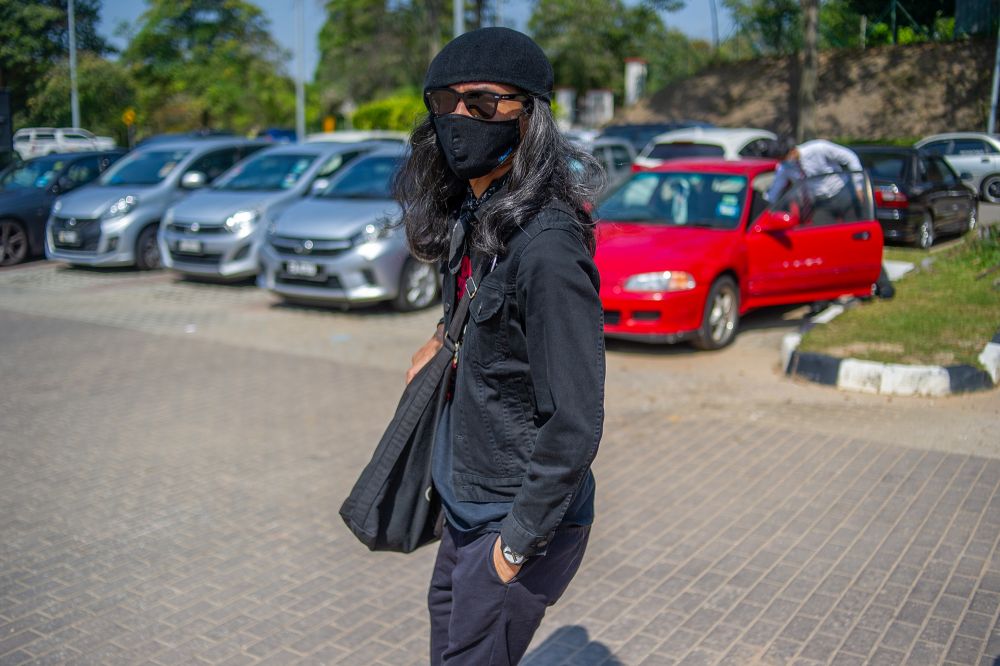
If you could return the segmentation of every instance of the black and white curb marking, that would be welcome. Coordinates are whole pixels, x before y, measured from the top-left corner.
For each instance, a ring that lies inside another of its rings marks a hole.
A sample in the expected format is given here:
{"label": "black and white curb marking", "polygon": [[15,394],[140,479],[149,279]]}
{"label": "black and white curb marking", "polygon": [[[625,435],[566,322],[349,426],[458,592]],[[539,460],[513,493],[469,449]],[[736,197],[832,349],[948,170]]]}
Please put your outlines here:
{"label": "black and white curb marking", "polygon": [[[967,365],[943,366],[926,366],[883,363],[853,359],[843,359],[819,353],[797,351],[803,333],[790,333],[783,338],[781,352],[782,366],[787,374],[801,377],[818,383],[835,386],[839,389],[868,393],[904,396],[945,396],[949,394],[990,389],[1000,383],[1000,330],[984,348],[978,359],[986,370]],[[828,312],[824,311],[810,323],[825,323],[834,317],[838,312],[818,322]]]}

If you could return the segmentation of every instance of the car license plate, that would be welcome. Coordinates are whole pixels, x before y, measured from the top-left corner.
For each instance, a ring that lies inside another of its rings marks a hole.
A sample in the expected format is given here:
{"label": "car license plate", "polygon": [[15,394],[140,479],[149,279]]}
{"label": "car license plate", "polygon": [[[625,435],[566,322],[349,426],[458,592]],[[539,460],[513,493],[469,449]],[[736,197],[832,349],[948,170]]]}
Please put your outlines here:
{"label": "car license plate", "polygon": [[196,254],[200,254],[202,251],[202,245],[200,241],[194,240],[183,239],[178,242],[178,251],[183,253]]}
{"label": "car license plate", "polygon": [[79,232],[74,230],[60,230],[57,234],[57,238],[60,243],[67,244],[79,244]]}
{"label": "car license plate", "polygon": [[290,275],[294,276],[311,278],[316,277],[319,273],[319,268],[317,264],[303,261],[292,260],[286,263],[286,272]]}

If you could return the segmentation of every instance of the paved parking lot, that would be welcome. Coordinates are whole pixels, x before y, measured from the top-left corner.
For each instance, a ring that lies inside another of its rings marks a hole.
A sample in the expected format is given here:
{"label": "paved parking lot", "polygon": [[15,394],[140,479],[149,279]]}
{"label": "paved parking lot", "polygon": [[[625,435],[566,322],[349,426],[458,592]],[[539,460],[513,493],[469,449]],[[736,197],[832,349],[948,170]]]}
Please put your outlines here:
{"label": "paved parking lot", "polygon": [[[368,553],[342,526],[336,511],[393,409],[409,356],[434,327],[436,312],[398,315],[384,309],[347,313],[283,307],[252,287],[179,282],[167,274],[73,270],[42,262],[0,272],[0,639],[0,663],[425,664],[427,626],[423,602],[433,549],[407,556]],[[734,347],[715,354],[611,343],[606,436],[597,462],[598,516],[585,565],[562,602],[547,617],[526,662],[530,664],[968,664],[992,666],[1000,656],[1000,436],[1000,399],[993,393],[939,401],[852,395],[785,379],[777,372],[777,342],[802,313],[789,307],[754,315]]]}

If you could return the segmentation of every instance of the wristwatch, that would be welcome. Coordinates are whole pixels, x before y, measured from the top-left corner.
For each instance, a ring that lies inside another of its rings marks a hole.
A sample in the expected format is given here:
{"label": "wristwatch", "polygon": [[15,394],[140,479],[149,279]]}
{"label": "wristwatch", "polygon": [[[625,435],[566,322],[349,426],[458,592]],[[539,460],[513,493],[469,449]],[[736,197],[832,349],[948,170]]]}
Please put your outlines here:
{"label": "wristwatch", "polygon": [[519,566],[523,564],[526,559],[525,555],[515,552],[507,545],[503,543],[502,536],[501,539],[501,551],[504,558],[508,563],[514,566]]}

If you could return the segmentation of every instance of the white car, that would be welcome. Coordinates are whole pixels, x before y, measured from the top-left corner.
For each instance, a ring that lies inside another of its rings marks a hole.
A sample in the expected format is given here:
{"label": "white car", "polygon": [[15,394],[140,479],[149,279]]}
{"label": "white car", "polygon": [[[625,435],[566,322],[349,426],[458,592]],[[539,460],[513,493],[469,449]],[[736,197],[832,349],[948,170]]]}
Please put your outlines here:
{"label": "white car", "polygon": [[983,200],[992,203],[1000,203],[1000,135],[974,132],[956,132],[929,136],[916,143],[915,147],[929,153],[943,157],[955,171],[959,173],[962,180],[976,191]]}
{"label": "white car", "polygon": [[640,167],[655,167],[668,160],[698,157],[721,157],[728,160],[736,160],[746,157],[765,157],[777,137],[774,133],[763,129],[747,128],[707,128],[695,127],[668,132],[660,135],[651,140],[635,160],[635,164]]}
{"label": "white car", "polygon": [[117,146],[114,139],[110,137],[97,136],[86,130],[78,128],[22,128],[13,135],[14,148],[24,160],[53,153],[58,153],[111,150]]}

